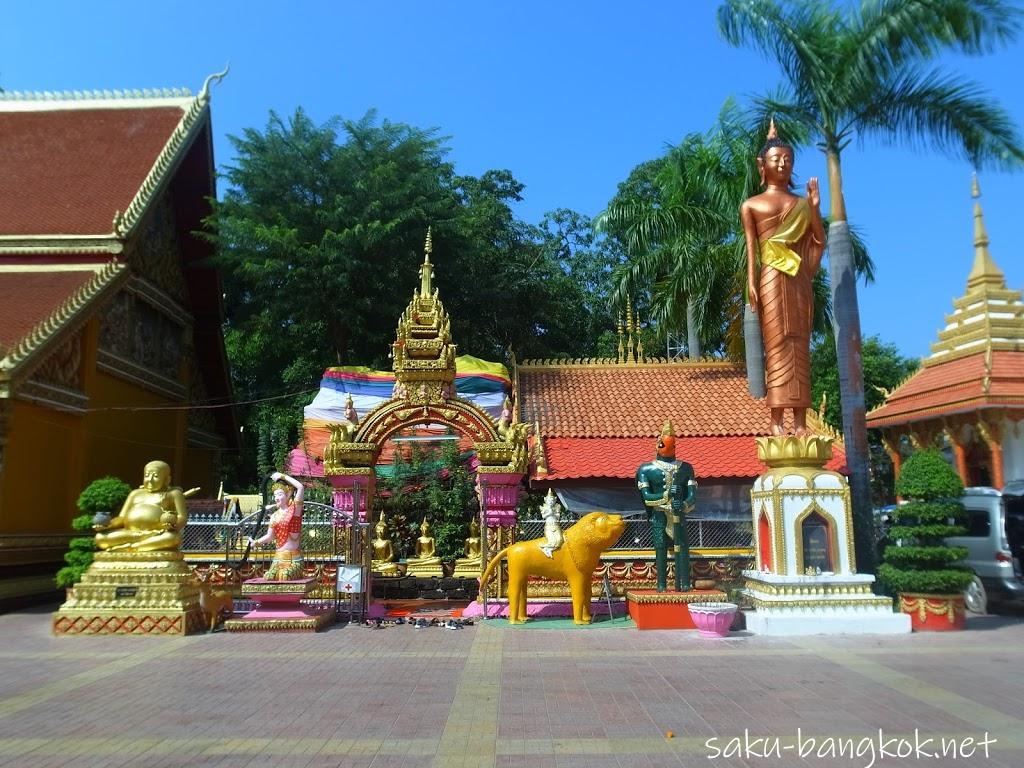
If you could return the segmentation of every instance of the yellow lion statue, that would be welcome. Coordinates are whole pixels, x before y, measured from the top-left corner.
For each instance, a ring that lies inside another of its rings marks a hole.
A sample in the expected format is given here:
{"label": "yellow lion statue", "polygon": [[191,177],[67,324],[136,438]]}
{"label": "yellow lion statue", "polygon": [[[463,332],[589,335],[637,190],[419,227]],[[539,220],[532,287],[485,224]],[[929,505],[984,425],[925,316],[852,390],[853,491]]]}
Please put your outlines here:
{"label": "yellow lion statue", "polygon": [[510,624],[523,623],[527,618],[527,579],[530,575],[554,579],[564,579],[568,582],[573,606],[573,619],[575,624],[589,624],[591,620],[592,578],[602,552],[616,542],[625,529],[625,523],[621,515],[593,512],[586,515],[564,533],[564,544],[548,556],[543,549],[548,541],[544,538],[518,542],[499,552],[488,564],[480,580],[481,590],[485,589],[493,570],[505,556],[508,561],[508,616]]}

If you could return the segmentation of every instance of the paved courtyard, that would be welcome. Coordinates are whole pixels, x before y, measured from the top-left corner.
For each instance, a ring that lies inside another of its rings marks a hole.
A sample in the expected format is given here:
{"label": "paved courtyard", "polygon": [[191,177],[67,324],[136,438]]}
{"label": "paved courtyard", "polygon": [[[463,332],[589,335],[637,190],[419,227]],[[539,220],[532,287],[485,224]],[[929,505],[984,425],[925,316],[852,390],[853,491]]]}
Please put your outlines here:
{"label": "paved courtyard", "polygon": [[621,629],[541,630],[486,624],[463,629],[339,626],[318,635],[217,634],[175,639],[123,637],[51,637],[48,612],[41,609],[0,616],[0,766],[112,768],[116,766],[329,767],[528,766],[532,768],[682,766],[1024,766],[1024,623],[1019,616],[970,618],[968,632],[903,636],[775,639],[740,634],[720,641],[682,632]]}

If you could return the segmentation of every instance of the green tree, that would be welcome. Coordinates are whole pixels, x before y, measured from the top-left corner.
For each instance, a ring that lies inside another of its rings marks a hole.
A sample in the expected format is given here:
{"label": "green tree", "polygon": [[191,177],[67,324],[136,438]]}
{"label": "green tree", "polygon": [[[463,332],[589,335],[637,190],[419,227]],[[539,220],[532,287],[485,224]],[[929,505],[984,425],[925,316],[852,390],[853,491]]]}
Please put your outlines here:
{"label": "green tree", "polygon": [[961,154],[976,165],[1018,166],[1024,158],[1021,139],[1009,115],[978,86],[928,66],[942,52],[952,50],[978,55],[1015,38],[1020,26],[1021,11],[1003,0],[863,0],[858,4],[835,5],[819,0],[790,5],[770,0],[728,0],[719,8],[719,28],[728,43],[755,47],[780,66],[785,81],[778,93],[755,100],[757,110],[813,138],[826,157],[831,210],[828,243],[842,399],[843,421],[853,497],[857,562],[864,571],[874,570],[863,374],[859,363],[861,343],[852,247],[843,192],[841,166],[842,151],[854,137],[909,141]]}
{"label": "green tree", "polygon": [[[885,343],[877,335],[865,338],[862,348],[862,362],[864,374],[866,411],[870,411],[884,402],[884,392],[892,390],[918,369],[918,360],[903,357],[894,345]],[[835,337],[830,333],[820,333],[815,336],[811,351],[812,404],[819,406],[825,396],[824,422],[838,431],[843,431],[839,376]],[[872,507],[878,507],[894,501],[893,483],[895,478],[891,461],[881,442],[879,430],[868,430],[868,441],[870,454]]]}
{"label": "green tree", "polygon": [[532,226],[516,219],[510,206],[521,199],[523,187],[507,170],[491,170],[478,177],[457,175],[439,132],[377,119],[374,112],[357,121],[335,118],[317,127],[301,109],[286,121],[272,112],[265,130],[248,129],[232,140],[238,157],[225,173],[229,186],[210,223],[227,294],[225,339],[238,399],[253,404],[242,408],[247,440],[233,470],[233,483],[245,485],[281,462],[297,438],[302,406],[308,403],[326,366],[360,364],[386,369],[396,321],[412,296],[428,227],[432,227],[436,281],[453,322],[453,334],[462,352],[499,360],[510,347],[520,356],[551,357],[558,353],[586,355],[607,315],[573,274],[586,271],[591,286],[599,282],[604,267],[590,267],[588,259],[611,257],[594,243],[562,248],[558,244],[562,234],[579,235],[590,223],[568,211],[554,214],[554,225]]}

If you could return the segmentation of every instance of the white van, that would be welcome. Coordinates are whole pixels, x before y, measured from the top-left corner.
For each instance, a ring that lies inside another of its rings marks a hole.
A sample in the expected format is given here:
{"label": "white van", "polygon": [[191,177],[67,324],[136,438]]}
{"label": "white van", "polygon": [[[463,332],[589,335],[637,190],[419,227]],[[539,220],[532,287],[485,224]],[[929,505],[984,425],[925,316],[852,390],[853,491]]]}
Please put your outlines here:
{"label": "white van", "polygon": [[966,547],[969,553],[964,563],[972,568],[976,576],[964,595],[968,610],[984,614],[989,603],[1010,602],[1024,603],[1024,574],[1021,569],[1024,558],[1024,480],[1017,480],[1006,485],[1002,491],[984,487],[965,488],[961,500],[967,512],[967,532],[964,536],[951,537],[946,540],[948,544]]}

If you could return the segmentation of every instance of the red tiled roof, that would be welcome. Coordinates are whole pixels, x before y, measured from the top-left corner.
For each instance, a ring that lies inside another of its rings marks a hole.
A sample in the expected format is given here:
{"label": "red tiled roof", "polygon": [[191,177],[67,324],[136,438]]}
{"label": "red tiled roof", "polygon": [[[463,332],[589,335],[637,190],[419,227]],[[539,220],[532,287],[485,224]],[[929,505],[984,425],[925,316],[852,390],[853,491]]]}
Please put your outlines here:
{"label": "red tiled roof", "polygon": [[[543,441],[549,472],[537,479],[554,480],[589,478],[633,478],[638,466],[653,459],[655,454],[655,440],[651,437],[638,438],[548,438]],[[676,444],[677,457],[691,464],[697,478],[754,478],[767,469],[758,459],[756,445],[752,436],[710,436],[706,437],[681,437]],[[845,472],[845,455],[836,447],[834,457],[826,466],[829,470]]]}
{"label": "red tiled roof", "polygon": [[543,435],[553,437],[651,437],[659,434],[666,419],[671,419],[678,436],[738,435],[767,435],[770,415],[765,401],[752,398],[748,392],[745,369],[738,365],[711,363],[669,363],[637,366],[609,365],[605,366],[519,367],[518,380],[521,421],[529,423],[539,421]]}
{"label": "red tiled roof", "polygon": [[0,111],[0,133],[4,145],[3,171],[0,175],[0,235],[99,235],[112,233],[115,211],[124,212],[183,116],[183,109],[173,106],[131,108],[83,108],[30,111]]}
{"label": "red tiled roof", "polygon": [[873,410],[867,417],[867,426],[872,427],[891,426],[946,415],[993,407],[1024,406],[1024,352],[993,350],[991,354],[991,371],[986,368],[986,352],[946,362],[921,369],[889,396],[884,404]]}
{"label": "red tiled roof", "polygon": [[9,348],[22,338],[38,323],[54,312],[62,302],[68,298],[95,275],[94,270],[78,270],[70,271],[0,271],[0,352]]}

